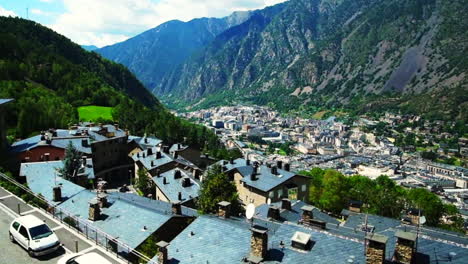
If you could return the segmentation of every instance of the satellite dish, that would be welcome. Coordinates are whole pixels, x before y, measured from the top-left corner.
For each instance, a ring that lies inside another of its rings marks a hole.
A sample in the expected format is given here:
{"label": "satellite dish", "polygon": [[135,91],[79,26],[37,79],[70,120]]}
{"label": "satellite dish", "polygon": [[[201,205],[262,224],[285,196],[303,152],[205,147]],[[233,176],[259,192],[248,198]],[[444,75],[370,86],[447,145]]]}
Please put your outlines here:
{"label": "satellite dish", "polygon": [[270,205],[271,203],[271,198],[268,198],[267,200],[267,204]]}
{"label": "satellite dish", "polygon": [[422,224],[426,223],[426,219],[425,216],[421,216],[420,219],[420,224]]}
{"label": "satellite dish", "polygon": [[247,205],[246,210],[246,216],[248,220],[249,218],[249,220],[253,218],[255,211],[255,205],[251,203]]}

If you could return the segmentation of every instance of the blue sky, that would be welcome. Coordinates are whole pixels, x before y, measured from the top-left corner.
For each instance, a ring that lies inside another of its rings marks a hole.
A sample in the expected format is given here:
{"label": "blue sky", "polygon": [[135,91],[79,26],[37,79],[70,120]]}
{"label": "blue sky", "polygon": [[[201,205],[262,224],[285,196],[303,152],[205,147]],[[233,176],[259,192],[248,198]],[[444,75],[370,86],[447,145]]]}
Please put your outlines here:
{"label": "blue sky", "polygon": [[226,16],[235,11],[259,9],[271,5],[285,1],[284,0],[155,0],[0,0],[0,15],[11,15],[26,18],[28,8],[29,19],[36,21],[66,36],[75,42],[82,45],[94,45],[100,47],[123,41],[169,20],[176,19],[184,21],[200,17],[221,17]]}

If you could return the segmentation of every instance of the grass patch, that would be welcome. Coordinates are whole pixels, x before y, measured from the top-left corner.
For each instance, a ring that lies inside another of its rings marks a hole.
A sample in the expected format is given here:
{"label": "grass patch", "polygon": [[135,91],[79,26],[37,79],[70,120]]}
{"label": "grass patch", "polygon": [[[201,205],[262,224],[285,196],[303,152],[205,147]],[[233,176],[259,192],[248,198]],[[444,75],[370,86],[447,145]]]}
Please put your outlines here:
{"label": "grass patch", "polygon": [[312,117],[314,119],[318,120],[322,120],[322,118],[330,111],[318,111],[320,112],[316,112]]}
{"label": "grass patch", "polygon": [[94,106],[81,106],[83,107],[78,107],[78,109],[79,117],[80,121],[97,121],[101,119],[108,120],[113,120],[112,115],[112,107]]}

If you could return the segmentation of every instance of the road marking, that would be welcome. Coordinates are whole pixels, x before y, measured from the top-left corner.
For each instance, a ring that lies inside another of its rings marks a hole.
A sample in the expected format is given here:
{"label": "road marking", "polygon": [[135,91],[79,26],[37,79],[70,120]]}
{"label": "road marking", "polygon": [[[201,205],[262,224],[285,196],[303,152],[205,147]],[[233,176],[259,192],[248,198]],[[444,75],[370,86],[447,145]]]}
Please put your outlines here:
{"label": "road marking", "polygon": [[13,196],[14,195],[10,194],[9,195],[1,197],[0,196],[0,200],[8,198]]}
{"label": "road marking", "polygon": [[25,215],[30,214],[36,211],[35,209],[31,209],[33,210],[26,211],[21,213],[21,215]]}
{"label": "road marking", "polygon": [[99,249],[97,248],[99,247],[94,246],[90,247],[86,249],[82,250],[77,253],[82,254],[83,254],[93,250],[95,249]]}
{"label": "road marking", "polygon": [[64,226],[60,226],[60,225],[56,227],[51,229],[52,231],[56,231],[56,230],[64,228],[62,227]]}

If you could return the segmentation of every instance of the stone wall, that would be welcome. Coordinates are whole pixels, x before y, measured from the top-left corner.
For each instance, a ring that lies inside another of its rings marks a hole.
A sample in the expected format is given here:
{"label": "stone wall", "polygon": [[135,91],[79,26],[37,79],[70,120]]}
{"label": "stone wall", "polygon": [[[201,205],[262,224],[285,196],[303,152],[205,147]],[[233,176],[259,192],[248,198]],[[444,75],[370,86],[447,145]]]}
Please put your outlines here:
{"label": "stone wall", "polygon": [[262,234],[253,232],[251,239],[251,255],[263,258],[266,258],[268,246],[268,237],[267,233]]}
{"label": "stone wall", "polygon": [[370,241],[366,251],[366,263],[369,264],[380,264],[384,263],[385,257],[385,244],[373,242],[374,241]]}

